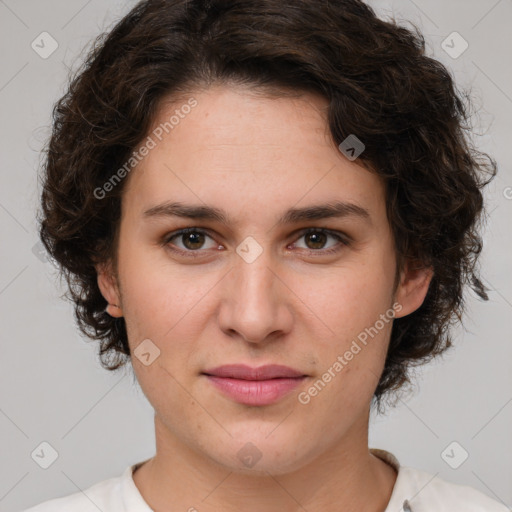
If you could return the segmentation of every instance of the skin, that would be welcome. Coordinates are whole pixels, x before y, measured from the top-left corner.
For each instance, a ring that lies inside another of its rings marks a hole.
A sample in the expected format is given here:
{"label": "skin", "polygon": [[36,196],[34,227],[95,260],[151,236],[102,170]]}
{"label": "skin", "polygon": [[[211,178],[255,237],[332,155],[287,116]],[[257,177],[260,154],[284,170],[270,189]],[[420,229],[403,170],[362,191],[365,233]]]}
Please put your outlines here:
{"label": "skin", "polygon": [[[368,428],[370,403],[384,365],[391,329],[391,321],[306,405],[297,400],[298,393],[309,388],[350,348],[352,341],[398,302],[397,318],[413,312],[423,303],[432,275],[431,269],[405,267],[394,295],[396,255],[391,230],[386,216],[384,186],[380,178],[342,154],[328,134],[325,99],[308,93],[300,97],[269,97],[239,86],[216,85],[190,95],[199,103],[131,172],[123,192],[117,275],[110,265],[98,265],[98,284],[107,301],[120,307],[109,309],[111,315],[125,317],[136,378],[155,411],[156,455],[134,473],[134,481],[147,503],[156,511],[180,510],[269,512],[385,510],[396,479],[396,472],[368,450]],[[245,406],[222,395],[200,372],[226,363],[243,363],[253,366],[274,363],[290,366],[309,376],[299,387],[271,406]],[[277,226],[277,221],[286,209],[322,204],[338,200],[355,203],[367,209],[370,221],[352,215]],[[173,217],[143,218],[143,211],[166,200],[222,208],[231,217],[231,223]],[[166,235],[189,226],[208,232],[195,246],[179,235],[171,243],[189,253],[180,256],[163,243]],[[142,340],[150,338],[161,354],[147,367],[132,353]],[[264,251],[254,262],[248,264],[235,250],[250,235]],[[299,232],[312,227],[328,229],[350,237],[350,245],[343,245],[330,235],[316,240]],[[239,460],[237,453],[248,441],[257,448],[262,458],[250,469]],[[184,102],[163,103],[153,125],[167,121]],[[325,249],[339,247],[335,254],[325,254]]]}

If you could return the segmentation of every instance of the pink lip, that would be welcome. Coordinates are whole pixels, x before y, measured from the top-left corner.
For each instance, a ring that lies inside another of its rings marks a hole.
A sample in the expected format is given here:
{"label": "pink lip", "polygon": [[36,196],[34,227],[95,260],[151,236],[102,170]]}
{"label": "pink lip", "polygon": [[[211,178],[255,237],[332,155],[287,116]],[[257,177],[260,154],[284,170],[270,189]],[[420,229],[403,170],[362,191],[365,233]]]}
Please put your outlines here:
{"label": "pink lip", "polygon": [[248,405],[269,405],[279,400],[300,384],[307,377],[303,373],[281,365],[268,365],[254,368],[244,365],[226,365],[203,372],[210,382],[222,392],[237,402]]}

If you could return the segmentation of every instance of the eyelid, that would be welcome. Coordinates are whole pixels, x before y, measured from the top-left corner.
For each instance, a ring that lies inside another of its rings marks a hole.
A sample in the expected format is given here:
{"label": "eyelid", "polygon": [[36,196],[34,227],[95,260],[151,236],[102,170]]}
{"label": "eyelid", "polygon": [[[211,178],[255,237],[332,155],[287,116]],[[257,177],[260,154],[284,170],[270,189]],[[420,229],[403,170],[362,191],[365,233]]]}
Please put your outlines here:
{"label": "eyelid", "polygon": [[[351,245],[352,239],[346,233],[339,231],[321,227],[313,227],[303,228],[295,231],[290,237],[295,241],[303,236],[312,232],[319,233],[323,233],[336,239],[339,243],[334,247],[326,249],[299,249],[319,256],[338,252],[342,249],[338,245],[346,246]],[[171,241],[175,238],[191,232],[205,235],[216,241],[214,236],[210,235],[210,230],[206,228],[196,227],[186,227],[164,235],[162,242],[162,246],[172,246]],[[188,255],[195,257],[199,256],[206,251],[206,249],[186,250],[177,247],[169,249],[175,252]]]}

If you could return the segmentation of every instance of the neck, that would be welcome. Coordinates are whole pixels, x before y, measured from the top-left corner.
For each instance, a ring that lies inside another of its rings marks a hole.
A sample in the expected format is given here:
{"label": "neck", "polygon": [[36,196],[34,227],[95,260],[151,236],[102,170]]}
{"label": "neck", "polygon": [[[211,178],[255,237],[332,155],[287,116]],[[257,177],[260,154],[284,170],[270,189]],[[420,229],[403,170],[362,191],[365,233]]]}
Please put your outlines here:
{"label": "neck", "polygon": [[[348,435],[336,447],[332,447],[299,468],[286,474],[274,475],[267,471],[258,475],[238,473],[195,451],[172,435],[155,415],[157,454],[138,469],[133,476],[134,481],[144,499],[155,512],[168,511],[171,503],[173,510],[212,512],[221,511],[234,512],[242,509],[246,512],[259,512],[263,509],[269,512],[297,512],[321,510],[325,512],[352,511],[383,512],[388,504],[397,476],[396,471],[386,463],[369,452],[367,435],[356,444]],[[356,432],[361,432],[361,427],[354,425]]]}

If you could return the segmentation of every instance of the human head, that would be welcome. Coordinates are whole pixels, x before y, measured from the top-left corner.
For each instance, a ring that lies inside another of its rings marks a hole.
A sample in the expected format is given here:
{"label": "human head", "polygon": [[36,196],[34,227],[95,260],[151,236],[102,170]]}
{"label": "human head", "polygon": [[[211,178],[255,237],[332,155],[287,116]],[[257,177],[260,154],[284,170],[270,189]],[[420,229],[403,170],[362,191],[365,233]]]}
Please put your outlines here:
{"label": "human head", "polygon": [[377,401],[408,382],[408,367],[425,362],[451,346],[449,324],[463,313],[463,286],[469,282],[483,299],[486,293],[474,271],[482,243],[477,230],[482,208],[481,188],[485,185],[484,171],[494,172],[494,166],[483,161],[465,136],[466,108],[446,68],[425,55],[423,37],[393,23],[379,20],[368,6],[357,0],[329,1],[174,1],[156,0],[141,2],[106,35],[98,39],[86,62],[55,109],[53,132],[48,149],[43,186],[41,239],[66,276],[80,328],[86,335],[98,340],[103,366],[115,370],[130,359],[125,318],[113,318],[104,311],[107,303],[98,286],[96,264],[111,260],[115,269],[122,199],[127,180],[122,180],[102,197],[97,192],[129,159],[135,149],[147,138],[163,99],[190,97],[190,92],[217,84],[237,83],[274,95],[287,92],[316,94],[326,99],[328,129],[336,145],[353,133],[366,145],[357,162],[382,179],[386,190],[386,209],[395,245],[398,277],[407,259],[434,271],[424,303],[415,311],[394,321],[384,369],[374,394]]}

